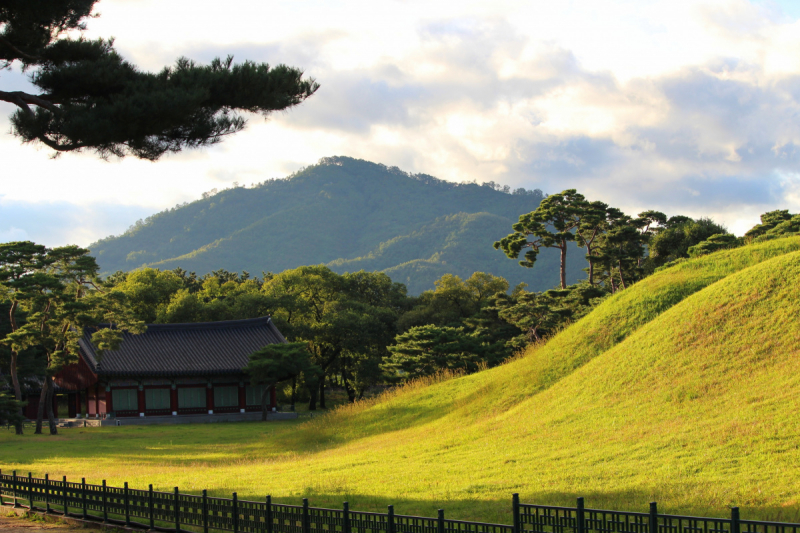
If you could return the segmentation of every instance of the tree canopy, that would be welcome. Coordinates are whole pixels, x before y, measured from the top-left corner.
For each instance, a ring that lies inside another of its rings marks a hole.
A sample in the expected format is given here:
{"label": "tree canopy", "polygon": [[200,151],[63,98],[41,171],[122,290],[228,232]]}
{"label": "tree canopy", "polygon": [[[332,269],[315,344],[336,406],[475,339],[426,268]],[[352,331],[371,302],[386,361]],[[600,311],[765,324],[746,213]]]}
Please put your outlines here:
{"label": "tree canopy", "polygon": [[101,157],[132,155],[141,159],[155,160],[166,153],[213,144],[242,129],[246,121],[239,112],[268,113],[298,105],[316,92],[319,86],[313,79],[304,78],[301,70],[281,64],[276,66],[248,61],[235,65],[231,56],[202,65],[183,57],[158,73],[143,72],[120,56],[112,39],[87,40],[81,34],[97,0],[10,0],[0,3],[0,69],[19,63],[24,70],[30,71],[30,80],[41,92],[33,95],[22,91],[0,91],[0,100],[12,103],[18,108],[11,118],[13,132],[25,142],[43,143],[57,153],[92,149]]}

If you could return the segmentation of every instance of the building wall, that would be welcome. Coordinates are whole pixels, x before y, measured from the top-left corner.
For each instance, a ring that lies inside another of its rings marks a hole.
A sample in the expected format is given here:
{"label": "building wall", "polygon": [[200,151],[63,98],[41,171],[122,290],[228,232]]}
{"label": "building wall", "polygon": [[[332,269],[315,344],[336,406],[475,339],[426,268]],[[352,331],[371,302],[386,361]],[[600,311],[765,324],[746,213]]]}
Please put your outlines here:
{"label": "building wall", "polygon": [[[87,390],[88,405],[87,412],[91,417],[102,416],[112,413],[118,417],[176,416],[198,414],[218,414],[260,411],[260,404],[247,405],[246,389],[247,381],[235,377],[213,376],[208,378],[192,378],[125,380],[111,380],[107,383],[92,387]],[[113,390],[136,390],[137,410],[120,410],[113,405]],[[205,397],[205,404],[201,406],[188,407],[180,405],[179,398],[181,389],[202,390]],[[148,391],[167,391],[148,395],[154,399],[157,394],[161,400],[168,396],[170,405],[156,409],[147,403]],[[269,408],[277,408],[275,389],[271,393]],[[220,405],[218,400],[233,399],[233,405]],[[222,392],[233,394],[225,394],[219,397]]]}

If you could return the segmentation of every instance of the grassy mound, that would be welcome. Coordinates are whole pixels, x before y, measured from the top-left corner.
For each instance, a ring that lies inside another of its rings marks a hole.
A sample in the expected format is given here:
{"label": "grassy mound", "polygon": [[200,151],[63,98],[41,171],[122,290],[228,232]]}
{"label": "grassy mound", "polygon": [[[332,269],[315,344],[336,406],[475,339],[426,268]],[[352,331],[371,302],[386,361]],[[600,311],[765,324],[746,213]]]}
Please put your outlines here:
{"label": "grassy mound", "polygon": [[189,490],[211,489],[220,495],[237,489],[241,497],[262,499],[269,492],[280,502],[308,496],[313,505],[338,505],[346,499],[357,509],[379,508],[394,502],[398,513],[435,515],[435,508],[446,508],[450,517],[509,522],[510,493],[520,491],[523,501],[571,505],[577,495],[586,496],[588,506],[645,510],[647,502],[656,500],[663,512],[725,515],[729,504],[742,506],[743,516],[798,520],[800,483],[794,474],[800,459],[797,400],[800,395],[800,297],[800,239],[792,238],[714,254],[673,266],[618,294],[547,343],[504,366],[466,377],[412,385],[375,402],[346,408],[304,424],[227,424],[187,427],[131,427],[67,431],[57,438],[0,436],[5,468],[98,479]]}

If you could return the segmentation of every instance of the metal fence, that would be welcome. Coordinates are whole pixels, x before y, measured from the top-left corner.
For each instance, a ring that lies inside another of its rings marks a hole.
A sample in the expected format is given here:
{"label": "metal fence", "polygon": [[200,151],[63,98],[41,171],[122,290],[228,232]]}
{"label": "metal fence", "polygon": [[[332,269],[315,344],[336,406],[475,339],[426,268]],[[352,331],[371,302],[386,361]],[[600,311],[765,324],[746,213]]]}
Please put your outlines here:
{"label": "metal fence", "polygon": [[710,518],[659,514],[656,503],[651,503],[648,513],[628,512],[585,508],[583,498],[578,498],[576,507],[546,506],[520,503],[518,494],[512,496],[513,525],[508,525],[446,519],[442,509],[435,518],[395,514],[391,505],[386,513],[351,511],[346,501],[341,509],[311,508],[305,498],[302,506],[272,503],[270,495],[260,502],[239,500],[234,492],[231,498],[208,497],[206,490],[200,495],[182,494],[176,486],[173,492],[154,491],[151,484],[148,490],[131,489],[126,482],[122,488],[86,483],[85,478],[79,483],[50,479],[48,475],[43,478],[0,473],[0,503],[52,514],[158,531],[181,533],[219,531],[238,533],[800,533],[800,524],[747,520],[740,519],[738,507],[731,508],[731,518]]}

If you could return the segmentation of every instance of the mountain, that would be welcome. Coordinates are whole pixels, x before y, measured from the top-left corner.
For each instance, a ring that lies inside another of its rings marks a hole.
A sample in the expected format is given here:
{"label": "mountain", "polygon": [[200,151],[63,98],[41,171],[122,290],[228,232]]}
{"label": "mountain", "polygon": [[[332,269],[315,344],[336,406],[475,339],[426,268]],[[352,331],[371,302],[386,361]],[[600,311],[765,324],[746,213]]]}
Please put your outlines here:
{"label": "mountain", "polygon": [[[413,295],[433,287],[434,281],[446,272],[466,277],[479,270],[504,277],[514,285],[525,281],[532,290],[545,290],[558,284],[558,255],[556,250],[545,250],[534,269],[525,269],[492,247],[493,242],[509,233],[520,214],[535,210],[542,198],[541,192],[519,189],[512,194],[499,190],[498,186],[450,183],[424,174],[408,174],[396,168],[345,157],[329,157],[284,179],[271,179],[252,188],[238,187],[204,195],[202,199],[158,213],[136,224],[120,236],[106,238],[89,246],[105,274],[147,266],[164,269],[181,268],[201,274],[222,268],[231,271],[274,272],[309,264],[326,264],[338,272],[364,270],[385,272],[395,281],[405,283]],[[569,280],[581,279],[586,264],[583,251],[575,247],[568,262]]]}

